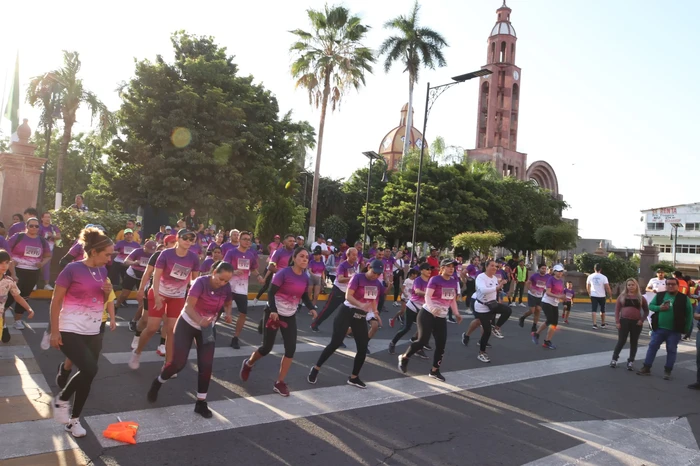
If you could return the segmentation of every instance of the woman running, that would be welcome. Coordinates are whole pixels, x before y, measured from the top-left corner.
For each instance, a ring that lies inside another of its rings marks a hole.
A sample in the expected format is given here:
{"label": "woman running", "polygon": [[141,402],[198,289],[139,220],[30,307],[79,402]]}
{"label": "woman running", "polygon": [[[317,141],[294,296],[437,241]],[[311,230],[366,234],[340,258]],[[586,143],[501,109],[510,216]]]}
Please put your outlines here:
{"label": "woman running", "polygon": [[313,258],[310,260],[308,268],[310,275],[310,280],[308,293],[310,298],[315,307],[317,304],[317,300],[322,288],[322,284],[325,284],[326,277],[325,272],[325,262],[322,255],[322,251],[320,246],[317,246],[313,252]]}
{"label": "woman running", "polygon": [[363,389],[367,388],[366,384],[359,378],[359,374],[366,357],[369,339],[368,332],[367,317],[371,314],[378,315],[378,298],[383,289],[380,279],[384,271],[384,263],[380,260],[375,259],[369,265],[369,270],[362,274],[353,275],[347,287],[344,303],[339,306],[337,314],[333,324],[333,334],[329,345],[324,349],[317,362],[310,370],[307,380],[310,384],[315,384],[320,370],[325,361],[340,347],[346,335],[348,328],[352,328],[352,333],[357,348],[352,373],[347,380],[347,384]]}
{"label": "woman running", "polygon": [[[51,214],[48,212],[44,212],[41,217],[40,234],[48,243],[52,253],[57,242],[60,247],[61,233],[59,228],[51,223]],[[44,289],[51,291],[53,288],[50,283],[50,270],[51,266],[49,261],[42,269],[42,277],[44,285]]]}
{"label": "woman running", "polygon": [[[150,258],[155,252],[157,245],[156,241],[150,240],[145,243],[143,247],[139,247],[130,252],[128,256],[124,259],[123,264],[126,268],[122,285],[122,289],[120,294],[115,305],[116,310],[126,301],[133,290],[138,288],[140,281],[147,266]],[[137,321],[141,318],[142,307],[140,304],[133,321]]]}
{"label": "woman running", "polygon": [[565,298],[563,306],[563,310],[562,317],[564,319],[564,323],[568,324],[569,323],[568,319],[570,314],[573,302],[575,296],[575,292],[573,288],[573,283],[570,281],[566,281],[566,289],[564,290]]}
{"label": "woman running", "polygon": [[[92,228],[81,231],[80,240],[84,248],[86,259],[71,263],[59,274],[51,303],[51,345],[60,350],[79,369],[53,401],[54,419],[58,422],[65,425],[65,429],[75,437],[84,437],[86,433],[79,420],[81,412],[89,394],[92,382],[98,370],[99,355],[102,347],[102,338],[100,334],[101,319],[105,302],[112,290],[111,284],[107,282],[107,271],[105,267],[114,251],[114,245],[111,239],[98,229]],[[71,413],[69,401],[75,395]]]}
{"label": "woman running", "polygon": [[210,251],[210,257],[207,257],[203,262],[201,266],[201,270],[202,274],[209,274],[213,265],[217,262],[223,260],[223,256],[221,248],[222,247],[216,246]]}
{"label": "woman running", "polygon": [[268,303],[264,311],[264,328],[262,345],[252,354],[250,358],[243,361],[239,376],[243,382],[247,381],[254,364],[269,353],[273,346],[279,328],[283,338],[285,353],[282,359],[278,378],[273,387],[274,391],[285,397],[289,396],[290,392],[284,380],[292,364],[296,348],[297,330],[296,313],[300,299],[310,311],[315,309],[308,296],[308,276],[305,272],[309,261],[308,251],[301,248],[295,248],[288,266],[279,270],[272,279],[268,294]]}
{"label": "woman running", "polygon": [[541,324],[537,332],[532,335],[533,342],[537,344],[539,341],[539,335],[547,328],[548,328],[545,340],[542,345],[545,348],[554,350],[557,347],[552,344],[551,340],[557,328],[559,315],[558,312],[558,305],[561,300],[565,298],[564,290],[565,288],[563,279],[564,267],[560,264],[556,264],[552,269],[553,275],[550,275],[545,286],[545,292],[542,298],[542,308],[545,315],[546,321]]}
{"label": "woman running", "polygon": [[406,306],[411,297],[412,291],[413,283],[416,277],[420,274],[420,270],[409,269],[407,278],[403,281],[402,285],[401,304],[400,302],[401,309],[397,312],[393,318],[389,319],[389,324],[391,328],[393,328],[397,319],[401,324],[405,323],[405,317]]}
{"label": "woman running", "polygon": [[194,412],[206,418],[211,418],[212,414],[207,405],[206,398],[212,372],[215,347],[213,329],[219,310],[223,307],[225,311],[225,321],[230,324],[232,320],[232,293],[228,282],[233,275],[233,267],[228,263],[221,261],[214,264],[211,275],[200,276],[195,280],[188,293],[187,302],[178,319],[174,329],[173,359],[163,367],[160,374],[153,382],[147,396],[148,401],[152,403],[156,402],[159,391],[163,383],[179,372],[186,366],[193,341],[195,342],[197,354],[198,384]]}
{"label": "woman running", "polygon": [[639,338],[643,328],[643,324],[649,313],[648,303],[642,294],[637,280],[631,278],[626,281],[624,290],[617,299],[615,312],[616,324],[618,331],[618,341],[614,349],[610,367],[616,368],[619,355],[627,340],[628,336],[630,337],[630,351],[627,363],[627,370],[632,371],[634,370],[633,364],[635,359]]}
{"label": "woman running", "polygon": [[430,377],[444,382],[445,378],[440,372],[441,364],[447,338],[447,317],[448,309],[452,309],[453,313],[458,324],[463,320],[459,313],[456,301],[459,289],[459,282],[453,277],[456,263],[453,259],[444,259],[440,265],[439,274],[431,278],[426,288],[425,303],[417,316],[418,330],[418,340],[409,347],[406,352],[398,357],[398,363],[400,371],[406,374],[410,357],[427,345],[431,336],[435,338],[435,349],[432,368],[429,374]]}
{"label": "woman running", "polygon": [[[482,336],[480,340],[480,349],[477,359],[482,362],[487,363],[491,361],[486,351],[489,339],[492,333],[498,338],[503,338],[501,328],[509,318],[512,312],[509,306],[502,303],[498,302],[498,294],[502,289],[506,282],[502,275],[497,273],[498,267],[496,262],[492,259],[488,259],[485,263],[484,272],[478,275],[475,280],[476,292],[474,307],[475,317],[479,321],[482,328]],[[491,325],[497,314],[501,314],[495,326]]]}
{"label": "woman running", "polygon": [[[425,303],[425,291],[430,279],[431,267],[429,264],[425,263],[419,266],[420,276],[416,276],[418,272],[413,269],[409,270],[408,277],[405,281],[412,280],[412,286],[409,297],[406,301],[405,305],[408,312],[404,314],[405,322],[404,326],[394,336],[389,344],[389,354],[395,354],[395,347],[399,340],[410,331],[416,320],[417,315],[419,311]],[[418,352],[423,352],[422,347]]]}

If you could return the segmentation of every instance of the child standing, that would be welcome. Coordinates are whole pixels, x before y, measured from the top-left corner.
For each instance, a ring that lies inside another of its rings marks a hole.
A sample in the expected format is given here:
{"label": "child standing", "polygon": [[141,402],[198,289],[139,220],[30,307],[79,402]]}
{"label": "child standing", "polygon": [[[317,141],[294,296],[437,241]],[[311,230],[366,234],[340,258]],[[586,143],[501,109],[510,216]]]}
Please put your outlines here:
{"label": "child standing", "polygon": [[402,317],[405,315],[406,305],[411,296],[413,284],[415,278],[418,274],[418,270],[414,269],[409,269],[407,278],[406,278],[403,283],[401,298],[401,310],[397,312],[395,316],[389,320],[389,324],[392,329],[395,324],[396,319],[402,320]]}
{"label": "child standing", "polygon": [[564,319],[564,323],[569,324],[568,319],[571,309],[575,293],[573,289],[573,283],[570,281],[566,281],[566,289],[564,290],[565,298],[563,305],[563,311],[562,318]]}
{"label": "child standing", "polygon": [[[35,313],[25,299],[21,297],[20,292],[15,280],[11,276],[7,275],[8,270],[10,266],[11,259],[10,255],[6,250],[0,249],[0,332],[3,332],[4,324],[5,304],[10,294],[12,295],[16,303],[20,305],[28,311],[28,318],[32,319]],[[6,343],[9,339],[6,341],[2,341]]]}

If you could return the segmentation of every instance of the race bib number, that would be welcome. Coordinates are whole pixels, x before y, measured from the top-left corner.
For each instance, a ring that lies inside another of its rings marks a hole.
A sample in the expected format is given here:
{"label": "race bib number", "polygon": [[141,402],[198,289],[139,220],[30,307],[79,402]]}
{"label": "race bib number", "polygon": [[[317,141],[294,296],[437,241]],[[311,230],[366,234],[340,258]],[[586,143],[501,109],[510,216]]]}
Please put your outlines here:
{"label": "race bib number", "polygon": [[144,267],[148,267],[149,257],[146,256],[139,258],[139,266]]}
{"label": "race bib number", "polygon": [[123,254],[128,255],[133,252],[135,248],[131,247],[124,247],[124,249]]}
{"label": "race bib number", "polygon": [[26,246],[25,249],[24,255],[25,257],[36,258],[40,258],[42,253],[42,248],[40,247],[30,246]]}
{"label": "race bib number", "polygon": [[389,263],[385,263],[385,272],[391,272],[392,268],[392,265]]}
{"label": "race bib number", "polygon": [[544,281],[539,280],[536,282],[536,286],[541,289],[544,289],[546,286],[546,282]]}
{"label": "race bib number", "polygon": [[371,300],[376,300],[378,296],[378,287],[374,286],[368,286],[364,288],[364,299]]}
{"label": "race bib number", "polygon": [[351,269],[347,269],[347,277],[352,277],[355,273],[355,272],[354,268],[349,268]]}
{"label": "race bib number", "polygon": [[456,290],[453,288],[442,288],[442,294],[441,299],[444,300],[452,300],[456,298]]}
{"label": "race bib number", "polygon": [[190,274],[191,268],[183,266],[179,264],[174,264],[174,265],[170,273],[170,276],[179,280],[186,280]]}
{"label": "race bib number", "polygon": [[242,258],[238,258],[237,265],[237,269],[240,270],[250,270],[250,259]]}

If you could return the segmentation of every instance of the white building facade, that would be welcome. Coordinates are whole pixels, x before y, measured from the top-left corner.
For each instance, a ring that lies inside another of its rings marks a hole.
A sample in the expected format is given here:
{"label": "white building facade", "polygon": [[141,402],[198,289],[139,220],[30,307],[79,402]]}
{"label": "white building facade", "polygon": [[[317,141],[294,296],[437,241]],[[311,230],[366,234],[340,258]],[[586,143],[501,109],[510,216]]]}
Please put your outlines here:
{"label": "white building facade", "polygon": [[700,202],[696,203],[657,208],[642,211],[644,226],[644,237],[650,239],[653,245],[659,248],[659,260],[673,262],[675,253],[675,263],[679,270],[700,272]]}

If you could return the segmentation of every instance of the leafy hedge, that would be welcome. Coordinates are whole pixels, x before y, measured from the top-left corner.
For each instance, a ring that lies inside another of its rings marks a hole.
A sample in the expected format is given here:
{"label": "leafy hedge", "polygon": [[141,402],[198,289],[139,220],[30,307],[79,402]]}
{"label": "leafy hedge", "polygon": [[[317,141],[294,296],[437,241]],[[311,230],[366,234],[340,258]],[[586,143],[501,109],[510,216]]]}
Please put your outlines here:
{"label": "leafy hedge", "polygon": [[578,271],[589,274],[593,273],[594,266],[596,263],[601,265],[603,274],[606,275],[611,285],[623,282],[629,278],[638,278],[638,265],[631,261],[619,258],[613,254],[603,257],[588,253],[584,253],[573,257]]}
{"label": "leafy hedge", "polygon": [[56,225],[61,229],[63,242],[66,245],[70,245],[78,236],[80,232],[88,224],[98,224],[103,226],[107,234],[111,237],[116,236],[118,232],[124,228],[127,220],[134,217],[132,214],[99,211],[99,210],[84,212],[80,212],[75,209],[68,208],[64,208],[57,211],[51,211],[52,219],[52,223]]}

